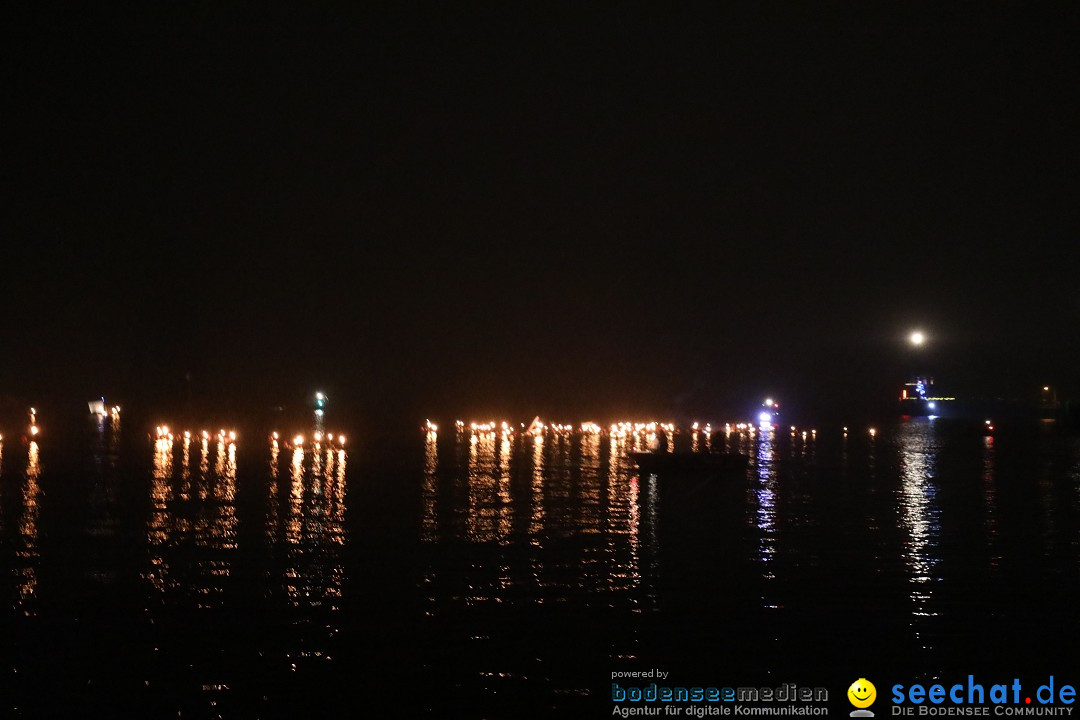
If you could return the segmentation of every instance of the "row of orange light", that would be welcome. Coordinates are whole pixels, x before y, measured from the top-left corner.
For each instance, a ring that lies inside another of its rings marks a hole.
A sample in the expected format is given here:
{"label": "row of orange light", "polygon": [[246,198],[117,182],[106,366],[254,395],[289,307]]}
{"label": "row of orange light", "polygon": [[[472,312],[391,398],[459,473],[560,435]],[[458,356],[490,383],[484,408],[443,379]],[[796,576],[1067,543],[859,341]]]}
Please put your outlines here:
{"label": "row of orange light", "polygon": [[[498,422],[492,420],[485,422],[471,422],[468,426],[468,431],[477,434],[492,434],[500,432],[506,435],[511,434],[515,431],[512,425],[506,421]],[[434,433],[438,432],[438,426],[428,420],[425,425],[425,429],[429,432]],[[465,431],[465,423],[458,419],[455,423],[455,428],[459,431]]]}
{"label": "row of orange light", "polygon": [[[346,436],[343,434],[316,432],[311,436],[311,441],[316,448],[321,447],[322,444],[344,446],[346,443]],[[292,447],[303,447],[307,439],[303,434],[297,434],[288,441]],[[275,431],[270,434],[270,439],[272,443],[277,443],[281,438],[279,432]]]}
{"label": "row of orange light", "polygon": [[[643,422],[625,422],[611,423],[608,429],[609,434],[619,436],[650,434],[660,431],[671,433],[679,431],[675,424],[655,421]],[[465,421],[457,420],[454,426],[460,431],[484,434],[500,432],[505,433],[515,433],[513,425],[505,421],[470,422],[466,427]],[[525,429],[524,423],[519,426],[528,434],[535,434],[539,432],[550,432],[560,434],[569,434],[575,432],[573,424],[551,423]],[[583,434],[601,435],[605,428],[594,422],[588,421],[575,428]],[[740,423],[734,426],[726,423],[725,430],[729,433],[732,428],[754,431],[756,427],[750,423]],[[692,426],[693,432],[712,433],[712,424],[701,425],[695,421]],[[438,433],[438,425],[427,420],[421,429],[430,433]]]}
{"label": "row of orange light", "polygon": [[[210,432],[206,430],[200,431],[197,435],[190,430],[186,430],[181,433],[175,433],[166,425],[162,425],[155,428],[157,438],[170,441],[173,441],[179,438],[186,440],[190,440],[194,437],[199,437],[205,442],[211,438]],[[225,442],[232,443],[236,441],[238,434],[234,431],[227,431],[221,428],[215,437],[220,442]]]}
{"label": "row of orange light", "polygon": [[[647,435],[662,431],[670,434],[681,431],[674,423],[652,422],[630,422],[624,421],[611,424],[608,429],[609,435],[619,438],[634,435]],[[514,426],[505,421],[470,422],[467,426],[462,420],[456,420],[455,427],[460,431],[468,431],[478,434],[492,434],[499,432],[510,434],[515,432]],[[775,429],[776,425],[761,426],[752,422],[724,423],[723,430],[727,435],[733,432],[746,433],[752,435],[763,429]],[[569,434],[575,431],[574,425],[554,423],[540,426],[539,431],[561,434]],[[581,434],[602,435],[605,428],[593,422],[584,422],[577,429]],[[799,430],[796,425],[791,425],[790,430],[792,437],[800,434],[804,438],[817,438],[817,428]],[[713,428],[711,423],[702,424],[696,421],[689,427],[692,433],[712,434]],[[438,433],[438,425],[428,420],[422,428],[430,433]],[[870,436],[876,436],[877,429],[870,426],[867,430]],[[848,435],[849,429],[846,425],[843,429],[844,437]],[[535,434],[534,430],[530,429],[529,434]]]}
{"label": "row of orange light", "polygon": [[609,428],[609,435],[616,438],[621,438],[633,435],[650,435],[655,434],[659,429],[672,434],[675,430],[675,425],[672,423],[665,423],[654,421],[647,422],[626,422],[612,423]]}
{"label": "row of orange light", "polygon": [[[469,431],[476,433],[492,433],[500,430],[505,433],[513,432],[512,426],[505,421],[498,423],[493,420],[486,422],[471,422],[469,425]],[[455,422],[455,426],[460,430],[464,428],[464,422],[459,420]],[[430,431],[437,431],[437,425],[432,425],[429,420],[428,427]]]}
{"label": "row of orange light", "polygon": [[[577,427],[570,423],[552,423],[526,427],[522,422],[519,427],[524,434],[534,435],[548,433],[567,435],[578,431],[584,434],[599,435],[603,433],[603,427],[594,422],[588,421]],[[471,422],[467,425],[463,420],[457,420],[454,427],[461,432],[467,431],[476,434],[491,434],[500,433],[508,435],[518,431],[512,424],[506,421]],[[672,432],[676,431],[673,423],[620,423],[611,425],[611,433],[654,432],[659,428]],[[421,429],[429,433],[438,433],[438,425],[427,420]]]}

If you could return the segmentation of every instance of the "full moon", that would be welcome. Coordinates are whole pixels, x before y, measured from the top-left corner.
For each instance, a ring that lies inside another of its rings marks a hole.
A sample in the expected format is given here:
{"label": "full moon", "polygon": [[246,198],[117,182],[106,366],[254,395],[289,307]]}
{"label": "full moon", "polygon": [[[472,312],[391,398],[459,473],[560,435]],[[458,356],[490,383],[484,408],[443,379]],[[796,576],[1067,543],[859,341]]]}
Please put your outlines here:
{"label": "full moon", "polygon": [[911,343],[916,346],[921,345],[925,342],[925,338],[924,334],[920,331],[915,331],[911,333],[910,338],[909,337]]}

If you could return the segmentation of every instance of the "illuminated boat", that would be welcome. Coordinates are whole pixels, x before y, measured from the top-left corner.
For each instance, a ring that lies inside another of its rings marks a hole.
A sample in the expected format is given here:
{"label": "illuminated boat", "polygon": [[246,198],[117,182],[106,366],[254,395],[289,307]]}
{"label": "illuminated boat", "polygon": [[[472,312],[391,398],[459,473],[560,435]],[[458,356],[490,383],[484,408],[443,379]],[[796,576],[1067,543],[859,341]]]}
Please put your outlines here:
{"label": "illuminated boat", "polygon": [[742,472],[746,469],[749,459],[748,455],[733,453],[714,453],[710,452],[694,453],[667,453],[635,452],[630,454],[643,473],[657,474],[676,473],[674,474],[719,475]]}
{"label": "illuminated boat", "polygon": [[920,416],[937,417],[958,414],[958,409],[955,397],[938,396],[934,391],[934,378],[917,377],[911,382],[905,383],[901,389],[899,403],[901,414],[915,417]]}

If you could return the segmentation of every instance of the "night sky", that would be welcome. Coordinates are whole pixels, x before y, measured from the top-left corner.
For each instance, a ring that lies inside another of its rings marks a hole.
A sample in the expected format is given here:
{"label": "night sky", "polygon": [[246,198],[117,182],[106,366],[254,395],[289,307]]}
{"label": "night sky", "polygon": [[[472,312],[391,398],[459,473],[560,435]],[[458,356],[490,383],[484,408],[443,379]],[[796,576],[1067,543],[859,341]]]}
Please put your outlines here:
{"label": "night sky", "polygon": [[[572,9],[396,5],[397,10],[221,9],[212,4],[150,4],[140,9],[76,16],[34,8],[5,9],[0,29],[4,193],[0,397],[105,395],[133,403],[171,403],[183,396],[187,373],[201,404],[287,405],[316,387],[364,411],[455,417],[484,412],[603,420],[615,413],[727,412],[774,392],[805,408],[885,397],[915,365],[962,392],[1018,395],[1046,382],[1069,390],[1080,382],[1080,112],[1080,51],[1075,14],[1031,14],[1020,4],[987,3],[978,15],[926,5],[927,11],[776,10],[750,16],[703,8],[593,4]],[[926,329],[932,341],[917,359],[903,341],[913,327]]]}

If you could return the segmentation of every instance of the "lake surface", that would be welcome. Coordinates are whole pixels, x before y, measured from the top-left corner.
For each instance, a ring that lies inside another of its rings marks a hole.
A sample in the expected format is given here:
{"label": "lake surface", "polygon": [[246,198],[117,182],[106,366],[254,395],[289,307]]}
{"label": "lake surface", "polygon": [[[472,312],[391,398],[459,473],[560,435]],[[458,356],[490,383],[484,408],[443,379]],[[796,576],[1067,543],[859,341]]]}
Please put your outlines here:
{"label": "lake surface", "polygon": [[212,437],[157,441],[142,427],[88,425],[29,445],[7,437],[0,453],[0,562],[4,569],[4,717],[323,717],[377,710],[385,717],[608,717],[612,671],[662,668],[681,684],[827,686],[839,698],[854,678],[965,678],[969,673],[1040,678],[1075,674],[1080,627],[1080,440],[1045,424],[1001,429],[994,437],[920,418],[880,428],[874,438],[863,428],[757,432],[676,433],[677,449],[726,449],[751,455],[745,476],[715,482],[640,475],[627,453],[650,443],[646,434],[550,433],[542,438],[464,431],[352,433],[347,448],[273,446],[262,431],[245,431],[235,444]]}

